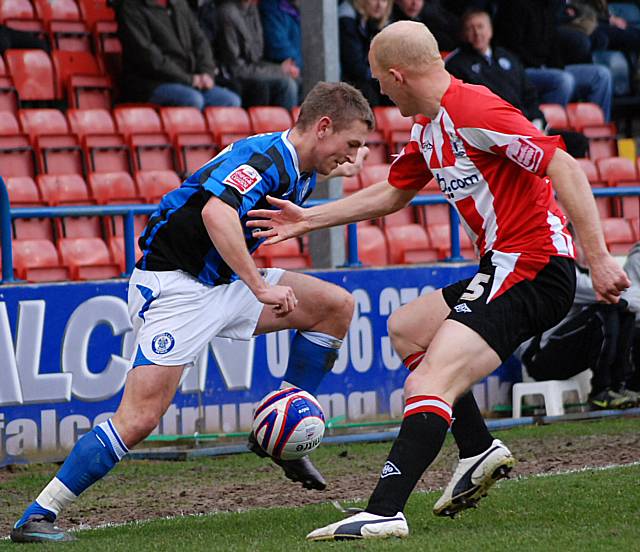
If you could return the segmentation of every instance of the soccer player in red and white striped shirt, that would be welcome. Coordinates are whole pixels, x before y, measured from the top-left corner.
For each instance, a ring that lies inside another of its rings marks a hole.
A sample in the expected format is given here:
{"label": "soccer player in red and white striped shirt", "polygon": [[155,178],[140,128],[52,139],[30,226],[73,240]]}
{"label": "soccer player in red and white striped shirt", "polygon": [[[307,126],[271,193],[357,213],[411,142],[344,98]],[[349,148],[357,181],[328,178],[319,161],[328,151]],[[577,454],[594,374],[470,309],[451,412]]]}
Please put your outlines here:
{"label": "soccer player in red and white striped shirt", "polygon": [[249,224],[264,229],[256,233],[273,243],[320,228],[380,217],[404,207],[432,178],[458,214],[481,255],[478,273],[472,278],[421,297],[395,311],[389,320],[389,332],[395,348],[411,371],[404,386],[406,404],[402,426],[365,511],[343,521],[315,530],[307,536],[312,540],[406,536],[409,530],[402,511],[415,484],[438,454],[450,425],[460,452],[460,462],[448,487],[433,509],[437,515],[452,515],[480,499],[496,478],[509,472],[515,461],[507,448],[489,433],[470,390],[473,384],[495,370],[522,342],[561,321],[572,304],[575,285],[573,241],[564,229],[565,219],[554,198],[554,190],[569,215],[587,254],[595,289],[602,300],[616,302],[621,291],[630,285],[628,278],[607,250],[589,183],[575,160],[563,150],[561,138],[543,136],[520,112],[482,86],[466,85],[446,72],[435,40],[425,25],[401,21],[384,29],[374,38],[369,57],[373,75],[404,116],[417,116],[410,141],[391,166],[389,179],[329,205],[303,209],[280,199],[271,201],[278,210],[257,210],[252,215],[263,219]]}

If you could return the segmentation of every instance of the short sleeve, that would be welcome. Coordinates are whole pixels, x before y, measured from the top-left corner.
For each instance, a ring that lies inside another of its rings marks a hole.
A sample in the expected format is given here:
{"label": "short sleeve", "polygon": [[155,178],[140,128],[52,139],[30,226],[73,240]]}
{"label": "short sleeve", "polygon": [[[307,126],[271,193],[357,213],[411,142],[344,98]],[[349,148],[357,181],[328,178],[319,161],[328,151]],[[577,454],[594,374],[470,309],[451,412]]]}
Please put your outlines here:
{"label": "short sleeve", "polygon": [[490,107],[484,110],[477,110],[479,114],[477,121],[472,120],[458,129],[459,135],[474,148],[506,158],[522,168],[539,176],[544,176],[548,165],[558,147],[565,149],[564,140],[559,136],[546,136],[527,120],[521,112],[507,103],[497,99]]}
{"label": "short sleeve", "polygon": [[395,159],[391,165],[389,173],[388,182],[393,186],[400,189],[406,189],[419,190],[426,186],[432,178],[431,172],[420,150],[420,137],[424,127],[416,123],[412,128],[410,141]]}
{"label": "short sleeve", "polygon": [[204,189],[236,209],[241,217],[254,207],[263,198],[268,194],[273,193],[278,187],[277,171],[273,165],[272,159],[267,155],[244,148],[237,152],[230,152],[222,162],[214,165],[208,176],[202,184]]}

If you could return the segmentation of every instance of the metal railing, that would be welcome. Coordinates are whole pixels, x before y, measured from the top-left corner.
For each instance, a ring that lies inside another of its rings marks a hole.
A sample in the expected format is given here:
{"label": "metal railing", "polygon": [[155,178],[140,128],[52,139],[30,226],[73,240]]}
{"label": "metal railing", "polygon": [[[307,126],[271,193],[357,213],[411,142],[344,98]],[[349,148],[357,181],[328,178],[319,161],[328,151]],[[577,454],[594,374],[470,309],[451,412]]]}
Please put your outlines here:
{"label": "metal railing", "polygon": [[[69,216],[124,216],[125,271],[124,276],[128,276],[133,270],[135,263],[135,247],[134,216],[141,214],[149,215],[155,211],[158,205],[123,205],[44,207],[11,208],[5,182],[0,176],[0,238],[2,265],[2,279],[0,283],[8,283],[17,282],[13,274],[12,221],[16,219],[37,218],[57,218]],[[451,246],[451,256],[444,260],[451,262],[457,262],[465,260],[460,254],[459,218],[457,212],[450,206]],[[349,224],[348,229],[348,250],[346,267],[362,266],[358,257],[357,229],[356,224]],[[640,196],[640,186],[617,188],[596,188],[592,190],[596,197]],[[446,198],[438,195],[418,195],[409,204],[416,206],[439,204],[447,204]],[[315,206],[331,200],[308,200],[304,206]]]}

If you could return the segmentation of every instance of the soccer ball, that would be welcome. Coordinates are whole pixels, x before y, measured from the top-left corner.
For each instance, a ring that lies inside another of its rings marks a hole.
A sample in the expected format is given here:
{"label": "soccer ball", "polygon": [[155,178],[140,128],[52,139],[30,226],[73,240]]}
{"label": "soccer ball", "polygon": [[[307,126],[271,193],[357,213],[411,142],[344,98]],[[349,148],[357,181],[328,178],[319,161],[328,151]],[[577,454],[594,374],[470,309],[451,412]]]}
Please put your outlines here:
{"label": "soccer ball", "polygon": [[296,387],[290,387],[272,392],[265,396],[258,404],[255,410],[252,429],[256,439],[263,450],[276,459],[291,460],[300,458],[308,454],[319,445],[323,437],[325,429],[325,420],[323,411],[317,400],[310,394]]}

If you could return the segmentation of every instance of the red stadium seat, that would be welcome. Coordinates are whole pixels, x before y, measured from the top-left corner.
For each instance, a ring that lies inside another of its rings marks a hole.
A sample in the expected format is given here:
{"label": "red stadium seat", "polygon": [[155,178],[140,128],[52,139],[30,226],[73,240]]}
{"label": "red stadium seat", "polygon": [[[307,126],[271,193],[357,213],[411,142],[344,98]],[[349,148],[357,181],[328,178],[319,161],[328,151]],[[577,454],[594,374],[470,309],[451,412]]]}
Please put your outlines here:
{"label": "red stadium seat", "polygon": [[390,164],[369,164],[364,166],[360,174],[362,186],[364,188],[382,181],[386,181],[388,177]]}
{"label": "red stadium seat", "polygon": [[178,156],[178,163],[180,172],[187,174],[193,173],[213,157],[217,150],[212,136],[207,127],[206,122],[199,109],[188,107],[164,107],[159,111],[164,128],[173,141],[175,151]]}
{"label": "red stadium seat", "polygon": [[12,244],[14,266],[17,278],[33,282],[62,281],[69,279],[69,272],[68,268],[63,266],[60,260],[58,253],[53,242],[47,239],[35,239],[31,240],[14,240]]}
{"label": "red stadium seat", "polygon": [[615,124],[605,122],[602,110],[597,104],[589,103],[572,103],[567,105],[567,112],[569,123],[576,131],[581,132],[589,139],[589,154],[590,158],[595,159],[617,155],[617,144],[616,140],[617,130]]}
{"label": "red stadium seat", "polygon": [[0,57],[0,113],[8,111],[14,113],[17,111],[18,101],[17,91],[13,83],[13,79],[7,73],[7,72],[3,57]]}
{"label": "red stadium seat", "polygon": [[152,107],[137,107],[122,106],[114,108],[114,118],[118,129],[126,138],[131,147],[134,158],[134,167],[138,170],[175,170],[173,151],[169,137],[163,129],[161,120],[157,112]]}
{"label": "red stadium seat", "polygon": [[106,244],[101,238],[63,238],[59,240],[58,247],[62,260],[70,269],[72,280],[78,280],[106,279],[120,276],[120,270],[113,258]]}
{"label": "red stadium seat", "polygon": [[392,106],[386,107],[379,106],[374,108],[374,112],[378,129],[382,131],[391,153],[398,153],[409,141],[411,129],[414,123],[412,118],[403,116],[398,108]]}
{"label": "red stadium seat", "polygon": [[566,111],[563,105],[559,104],[540,104],[540,108],[548,124],[555,129],[569,129],[570,127]]}
{"label": "red stadium seat", "polygon": [[[443,259],[451,255],[451,227],[449,223],[444,224],[431,224],[426,227],[430,242],[436,250],[439,259]],[[475,249],[467,233],[461,228],[459,228],[460,246],[460,252],[463,257],[471,259],[476,257]]]}
{"label": "red stadium seat", "polygon": [[86,109],[97,108],[110,109],[112,101],[110,77],[104,76],[97,60],[90,52],[82,51],[58,51],[53,52],[52,56],[56,77],[56,98],[60,100],[66,96],[70,107]]}
{"label": "red stadium seat", "polygon": [[4,112],[0,111],[0,136],[13,136],[21,134],[21,131],[16,116],[11,112]]}
{"label": "red stadium seat", "polygon": [[598,170],[594,161],[590,159],[582,158],[575,159],[576,160],[587,177],[590,184],[607,184],[600,177]]}
{"label": "red stadium seat", "polygon": [[56,96],[54,82],[53,66],[47,53],[41,50],[7,50],[4,55],[7,67],[11,75],[19,97],[21,101],[34,100],[54,100]]}
{"label": "red stadium seat", "polygon": [[291,116],[285,108],[274,106],[257,106],[248,108],[248,112],[254,134],[283,131],[291,127],[292,123]]}
{"label": "red stadium seat", "polygon": [[382,132],[378,131],[373,131],[368,134],[366,144],[369,149],[369,153],[365,161],[366,164],[385,164],[389,162],[389,152],[387,143]]}
{"label": "red stadium seat", "polygon": [[207,107],[205,110],[205,116],[208,126],[214,137],[215,142],[219,147],[223,148],[236,141],[252,134],[251,122],[247,113],[242,107]]}
{"label": "red stadium seat", "polygon": [[[120,215],[115,217],[105,217],[105,221],[107,230],[107,242],[112,255],[114,259],[118,264],[122,272],[125,272],[126,266],[125,254],[123,221]],[[136,215],[134,218],[134,236],[135,256],[137,261],[142,255],[138,242],[138,240],[145,228],[147,221],[147,217],[142,215]]]}
{"label": "red stadium seat", "polygon": [[299,116],[300,110],[300,106],[294,106],[293,108],[292,106],[290,113],[293,124],[295,124],[296,123]]}
{"label": "red stadium seat", "polygon": [[395,226],[400,226],[417,223],[414,208],[409,206],[387,215],[381,220],[385,228]]}
{"label": "red stadium seat", "polygon": [[44,29],[42,22],[37,19],[30,0],[3,0],[0,4],[0,22],[8,27],[17,30],[41,33]]}
{"label": "red stadium seat", "polygon": [[358,252],[359,259],[364,265],[373,266],[385,266],[389,264],[389,259],[386,240],[384,233],[379,227],[368,224],[357,224]]}
{"label": "red stadium seat", "polygon": [[46,174],[36,176],[37,183],[43,198],[50,206],[65,205],[88,205],[96,202],[90,197],[88,188],[82,176],[75,174],[52,175]]}
{"label": "red stadium seat", "polygon": [[4,135],[0,134],[0,173],[3,177],[18,176],[29,176],[33,178],[35,175],[35,154],[27,136],[22,134],[14,135]]}
{"label": "red stadium seat", "polygon": [[100,218],[96,216],[83,216],[81,217],[66,217],[56,220],[59,224],[59,235],[66,238],[103,238],[103,231],[102,222]]}
{"label": "red stadium seat", "polygon": [[23,129],[30,136],[31,142],[37,153],[40,171],[44,173],[55,174],[84,174],[85,170],[81,147],[77,138],[69,133],[68,123],[63,113],[55,109],[24,109],[19,111],[18,115]]}
{"label": "red stadium seat", "polygon": [[596,160],[597,168],[602,179],[607,182],[609,186],[638,185],[638,176],[633,161],[627,158],[621,157],[610,157]]}
{"label": "red stadium seat", "polygon": [[8,193],[11,207],[18,207],[42,206],[44,203],[40,196],[37,186],[31,177],[27,176],[12,176],[4,179]]}
{"label": "red stadium seat", "polygon": [[300,242],[296,239],[290,239],[273,245],[264,245],[260,247],[256,254],[266,260],[267,268],[273,267],[277,267],[289,270],[294,269],[303,269],[311,267],[311,261],[308,255],[301,251]]}
{"label": "red stadium seat", "polygon": [[106,0],[78,0],[78,3],[82,20],[92,29],[97,22],[110,22],[115,21],[115,13]]}
{"label": "red stadium seat", "polygon": [[181,180],[174,171],[166,170],[164,171],[137,171],[135,174],[135,180],[140,194],[147,203],[158,203],[165,194],[181,186]]}
{"label": "red stadium seat", "polygon": [[622,218],[606,218],[601,220],[607,246],[611,254],[616,255],[626,255],[631,247],[637,239],[630,221]]}
{"label": "red stadium seat", "polygon": [[54,231],[51,219],[35,219],[14,219],[12,223],[13,229],[13,237],[18,240],[39,239],[45,239],[53,241],[54,237]]}
{"label": "red stadium seat", "polygon": [[67,118],[72,132],[77,134],[81,138],[87,135],[99,134],[103,135],[108,134],[117,134],[116,127],[110,111],[106,109],[98,108],[96,109],[71,109],[67,110]]}
{"label": "red stadium seat", "polygon": [[428,236],[424,228],[417,224],[410,224],[402,226],[394,226],[389,228],[385,228],[384,232],[387,239],[391,264],[404,264],[430,262],[437,260],[437,254],[430,244]]}
{"label": "red stadium seat", "polygon": [[142,203],[142,199],[137,190],[134,182],[129,173],[123,172],[116,172],[112,173],[90,173],[88,181],[93,196],[99,204],[127,204]]}

